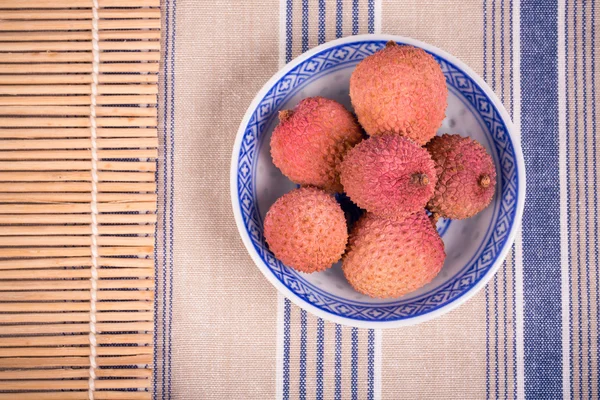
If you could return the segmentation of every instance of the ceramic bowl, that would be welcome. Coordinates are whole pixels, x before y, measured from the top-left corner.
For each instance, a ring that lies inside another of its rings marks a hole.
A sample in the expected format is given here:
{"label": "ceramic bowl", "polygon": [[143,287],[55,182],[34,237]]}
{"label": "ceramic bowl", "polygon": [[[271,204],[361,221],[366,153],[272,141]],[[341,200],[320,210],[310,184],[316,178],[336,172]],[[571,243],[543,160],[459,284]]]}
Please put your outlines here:
{"label": "ceramic bowl", "polygon": [[[282,294],[299,306],[327,320],[356,327],[377,328],[395,327],[417,323],[437,317],[464,303],[487,283],[502,264],[515,238],[522,216],[525,198],[525,170],[519,139],[507,112],[497,97],[484,81],[461,61],[447,53],[430,45],[408,38],[386,35],[364,35],[344,38],[321,45],[295,59],[272,77],[257,94],[241,123],[233,149],[231,165],[231,197],[234,215],[240,235],[250,255],[262,273]],[[284,265],[269,250],[263,235],[263,223],[266,212],[277,198],[296,187],[273,165],[270,155],[270,136],[278,121],[278,110],[291,109],[303,98],[317,95],[333,99],[352,110],[349,94],[349,81],[352,71],[362,59],[383,48],[388,40],[422,48],[433,56],[440,65],[447,81],[449,93],[446,117],[438,133],[453,133],[471,137],[479,141],[493,157],[497,172],[496,193],[489,207],[471,219],[439,222],[438,229],[444,241],[447,257],[440,273],[434,280],[417,291],[395,299],[373,299],[354,291],[344,278],[340,263],[323,272],[311,274],[300,273]]]}

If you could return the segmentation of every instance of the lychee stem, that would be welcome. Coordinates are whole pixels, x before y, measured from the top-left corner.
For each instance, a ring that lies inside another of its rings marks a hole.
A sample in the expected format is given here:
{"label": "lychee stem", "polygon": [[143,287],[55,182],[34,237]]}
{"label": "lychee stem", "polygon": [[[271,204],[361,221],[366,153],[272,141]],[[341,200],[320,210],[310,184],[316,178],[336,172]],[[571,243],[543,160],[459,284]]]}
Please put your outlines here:
{"label": "lychee stem", "polygon": [[397,45],[395,41],[391,40],[386,43],[386,47],[396,46]]}
{"label": "lychee stem", "polygon": [[418,173],[412,175],[412,182],[419,185],[424,186],[428,185],[429,183],[429,179],[427,175],[425,174]]}
{"label": "lychee stem", "polygon": [[291,110],[281,110],[278,115],[279,119],[281,122],[285,122],[287,120],[293,115],[293,111]]}
{"label": "lychee stem", "polygon": [[479,185],[484,188],[486,188],[490,185],[491,181],[490,176],[486,174],[479,177]]}
{"label": "lychee stem", "polygon": [[438,213],[432,213],[429,218],[434,228],[436,228],[437,223],[440,217],[440,214]]}

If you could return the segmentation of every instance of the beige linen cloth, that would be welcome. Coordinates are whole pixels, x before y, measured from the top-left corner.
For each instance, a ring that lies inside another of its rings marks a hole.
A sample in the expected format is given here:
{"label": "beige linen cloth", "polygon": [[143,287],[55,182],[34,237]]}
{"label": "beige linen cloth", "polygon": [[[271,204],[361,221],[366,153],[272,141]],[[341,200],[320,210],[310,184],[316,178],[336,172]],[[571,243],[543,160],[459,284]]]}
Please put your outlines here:
{"label": "beige linen cloth", "polygon": [[[157,242],[157,281],[155,397],[179,399],[269,399],[278,398],[369,399],[598,398],[598,205],[596,160],[600,154],[595,140],[600,74],[597,70],[600,2],[548,2],[496,0],[475,1],[309,0],[212,1],[163,0],[163,54],[159,116],[162,125],[161,152],[158,175],[160,211]],[[243,115],[258,90],[288,60],[325,41],[361,33],[387,33],[411,37],[432,44],[456,56],[481,75],[498,94],[521,131],[528,176],[527,203],[522,232],[497,276],[467,304],[437,319],[413,327],[375,331],[343,327],[323,321],[283,299],[261,274],[242,245],[233,217],[229,189],[229,172],[232,146]]]}

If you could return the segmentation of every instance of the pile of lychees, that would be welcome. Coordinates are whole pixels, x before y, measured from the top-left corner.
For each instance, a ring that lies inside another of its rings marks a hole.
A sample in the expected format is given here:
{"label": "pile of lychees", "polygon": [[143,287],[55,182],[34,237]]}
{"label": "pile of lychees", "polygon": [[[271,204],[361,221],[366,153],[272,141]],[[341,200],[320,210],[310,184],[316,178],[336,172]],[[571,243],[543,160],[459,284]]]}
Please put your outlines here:
{"label": "pile of lychees", "polygon": [[[343,271],[350,284],[360,293],[379,298],[398,297],[415,290],[430,282],[441,271],[445,258],[444,245],[434,226],[438,218],[460,219],[469,218],[487,207],[495,193],[496,173],[492,158],[477,141],[457,135],[435,136],[445,116],[448,95],[445,78],[438,63],[423,50],[390,42],[385,48],[366,58],[358,64],[350,79],[350,98],[358,120],[338,102],[321,97],[305,98],[292,110],[280,111],[280,121],[271,138],[271,154],[275,165],[290,179],[303,187],[285,194],[272,205],[265,218],[264,235],[271,251],[285,264],[297,270],[308,273],[326,270],[343,257]],[[355,204],[367,212],[354,224],[349,235],[344,211],[332,195],[343,191]]]}

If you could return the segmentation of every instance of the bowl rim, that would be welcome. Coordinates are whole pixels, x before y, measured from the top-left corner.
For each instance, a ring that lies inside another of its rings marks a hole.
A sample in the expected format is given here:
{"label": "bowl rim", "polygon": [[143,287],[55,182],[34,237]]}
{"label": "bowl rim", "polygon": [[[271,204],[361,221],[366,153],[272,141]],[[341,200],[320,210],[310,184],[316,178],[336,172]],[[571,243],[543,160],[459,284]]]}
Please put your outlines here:
{"label": "bowl rim", "polygon": [[[386,34],[365,34],[345,37],[324,43],[300,55],[288,63],[270,78],[257,93],[247,109],[238,129],[233,147],[230,169],[230,191],[233,214],[239,234],[252,260],[267,279],[281,294],[298,306],[325,320],[348,326],[373,329],[398,327],[415,325],[436,318],[453,310],[465,303],[482,289],[491,279],[504,261],[514,242],[522,222],[526,190],[526,170],[521,145],[520,135],[503,104],[494,92],[482,78],[467,65],[452,55],[432,45],[408,37]],[[485,275],[474,285],[463,294],[433,311],[413,317],[390,321],[370,321],[348,318],[322,310],[303,300],[276,278],[263,262],[253,245],[245,226],[241,212],[237,186],[238,170],[238,158],[246,128],[256,108],[274,84],[304,61],[325,50],[341,45],[375,40],[384,41],[391,40],[421,48],[452,63],[466,74],[477,84],[492,103],[500,116],[513,145],[518,174],[517,174],[519,190],[517,194],[516,214],[505,245]]]}

